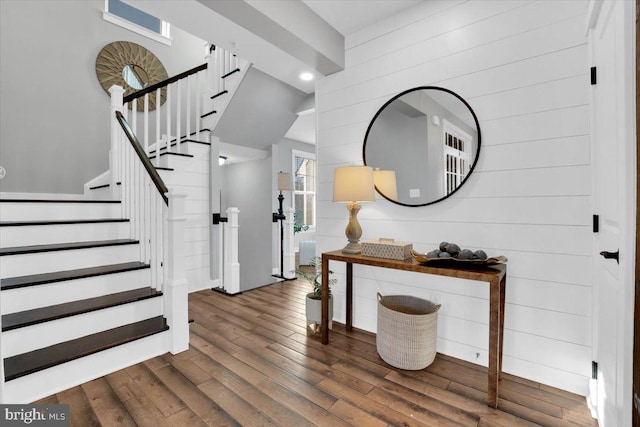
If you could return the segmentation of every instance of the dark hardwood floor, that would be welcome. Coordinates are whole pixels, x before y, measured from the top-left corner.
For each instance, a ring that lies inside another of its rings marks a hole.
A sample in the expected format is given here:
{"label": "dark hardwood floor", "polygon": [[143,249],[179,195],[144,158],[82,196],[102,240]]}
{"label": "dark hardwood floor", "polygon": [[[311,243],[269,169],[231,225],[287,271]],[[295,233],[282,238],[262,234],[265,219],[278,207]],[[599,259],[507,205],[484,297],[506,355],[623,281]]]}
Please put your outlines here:
{"label": "dark hardwood floor", "polygon": [[503,373],[498,411],[486,406],[486,368],[439,354],[432,366],[420,371],[402,371],[385,364],[376,353],[375,335],[360,331],[346,332],[343,326],[334,323],[330,346],[322,346],[318,340],[306,336],[303,295],[311,289],[308,283],[298,280],[276,284],[233,297],[210,291],[202,291],[190,295],[191,338],[189,350],[175,356],[167,354],[43,399],[39,403],[70,403],[71,426],[222,426],[231,425],[264,426],[433,426],[598,426],[591,418],[583,397]]}

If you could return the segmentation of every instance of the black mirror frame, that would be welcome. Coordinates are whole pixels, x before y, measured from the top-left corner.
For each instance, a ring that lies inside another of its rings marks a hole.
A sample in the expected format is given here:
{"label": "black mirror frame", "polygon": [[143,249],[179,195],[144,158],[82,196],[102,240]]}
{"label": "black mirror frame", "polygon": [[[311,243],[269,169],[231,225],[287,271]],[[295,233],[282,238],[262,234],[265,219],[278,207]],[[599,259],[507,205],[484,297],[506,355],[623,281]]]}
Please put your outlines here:
{"label": "black mirror frame", "polygon": [[475,123],[478,137],[476,154],[469,171],[462,182],[452,191],[439,199],[427,203],[419,204],[408,204],[393,200],[384,195],[377,187],[375,189],[382,197],[391,202],[400,205],[410,207],[421,207],[437,203],[446,199],[457,192],[468,180],[474,170],[478,160],[481,148],[481,143],[482,139],[480,126],[476,114],[467,101],[454,92],[448,89],[436,86],[419,86],[404,91],[396,95],[386,102],[375,114],[369,124],[364,139],[362,153],[364,165],[367,165],[366,156],[366,147],[368,136],[375,121],[388,105],[394,101],[407,93],[419,90],[431,89],[446,92],[454,96],[464,104],[468,108],[471,113]]}

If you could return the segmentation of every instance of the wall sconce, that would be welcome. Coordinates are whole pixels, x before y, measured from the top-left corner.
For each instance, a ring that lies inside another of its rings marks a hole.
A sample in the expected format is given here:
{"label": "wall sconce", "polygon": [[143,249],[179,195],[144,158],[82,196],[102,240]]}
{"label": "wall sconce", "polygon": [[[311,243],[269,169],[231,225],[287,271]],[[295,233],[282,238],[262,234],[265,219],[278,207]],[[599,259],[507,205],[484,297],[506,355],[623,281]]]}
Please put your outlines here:
{"label": "wall sconce", "polygon": [[395,171],[387,170],[381,170],[378,168],[373,172],[374,176],[374,183],[377,190],[384,197],[393,201],[397,201],[397,191],[396,176]]}
{"label": "wall sconce", "polygon": [[293,191],[293,184],[291,174],[280,171],[278,174],[278,179],[277,188],[279,191],[278,199],[279,205],[278,213],[273,213],[272,218],[273,222],[280,221],[280,274],[273,276],[288,280],[293,280],[291,279],[287,279],[284,275],[284,226],[283,224],[286,217],[283,212],[283,202],[284,200],[283,191]]}
{"label": "wall sconce", "polygon": [[372,167],[366,166],[348,166],[336,168],[334,172],[333,201],[336,202],[348,203],[347,208],[349,212],[349,222],[345,230],[346,236],[349,242],[342,250],[343,253],[357,254],[361,252],[361,245],[359,240],[362,235],[362,230],[357,218],[357,214],[360,209],[359,202],[375,202],[374,177]]}

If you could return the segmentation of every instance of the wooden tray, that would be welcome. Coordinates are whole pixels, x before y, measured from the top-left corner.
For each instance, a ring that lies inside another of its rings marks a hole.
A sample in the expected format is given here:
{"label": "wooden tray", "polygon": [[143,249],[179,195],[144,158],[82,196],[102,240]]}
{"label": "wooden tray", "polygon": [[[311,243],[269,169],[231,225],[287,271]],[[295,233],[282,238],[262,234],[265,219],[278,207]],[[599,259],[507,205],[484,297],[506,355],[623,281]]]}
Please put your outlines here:
{"label": "wooden tray", "polygon": [[419,263],[429,265],[447,265],[468,266],[488,266],[506,263],[508,261],[507,257],[503,256],[490,257],[485,260],[468,260],[451,257],[447,258],[429,258],[424,254],[419,253],[412,249],[411,253],[412,257]]}

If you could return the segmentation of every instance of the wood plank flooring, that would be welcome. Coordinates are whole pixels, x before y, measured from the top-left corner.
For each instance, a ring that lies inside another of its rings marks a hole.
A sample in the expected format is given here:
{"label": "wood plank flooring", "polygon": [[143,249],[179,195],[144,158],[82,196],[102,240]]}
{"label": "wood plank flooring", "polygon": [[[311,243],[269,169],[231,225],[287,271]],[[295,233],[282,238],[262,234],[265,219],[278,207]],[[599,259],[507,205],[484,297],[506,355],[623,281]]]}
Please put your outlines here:
{"label": "wood plank flooring", "polygon": [[308,283],[297,280],[272,285],[233,297],[210,291],[202,291],[190,295],[191,340],[189,350],[177,355],[167,354],[46,398],[37,403],[69,403],[72,426],[270,426],[535,426],[598,426],[590,416],[584,397],[503,373],[498,410],[486,406],[486,368],[439,354],[432,365],[422,371],[404,371],[389,367],[376,353],[375,335],[361,331],[347,332],[342,325],[334,323],[330,346],[324,346],[317,340],[306,336],[304,312],[304,296],[311,288]]}

